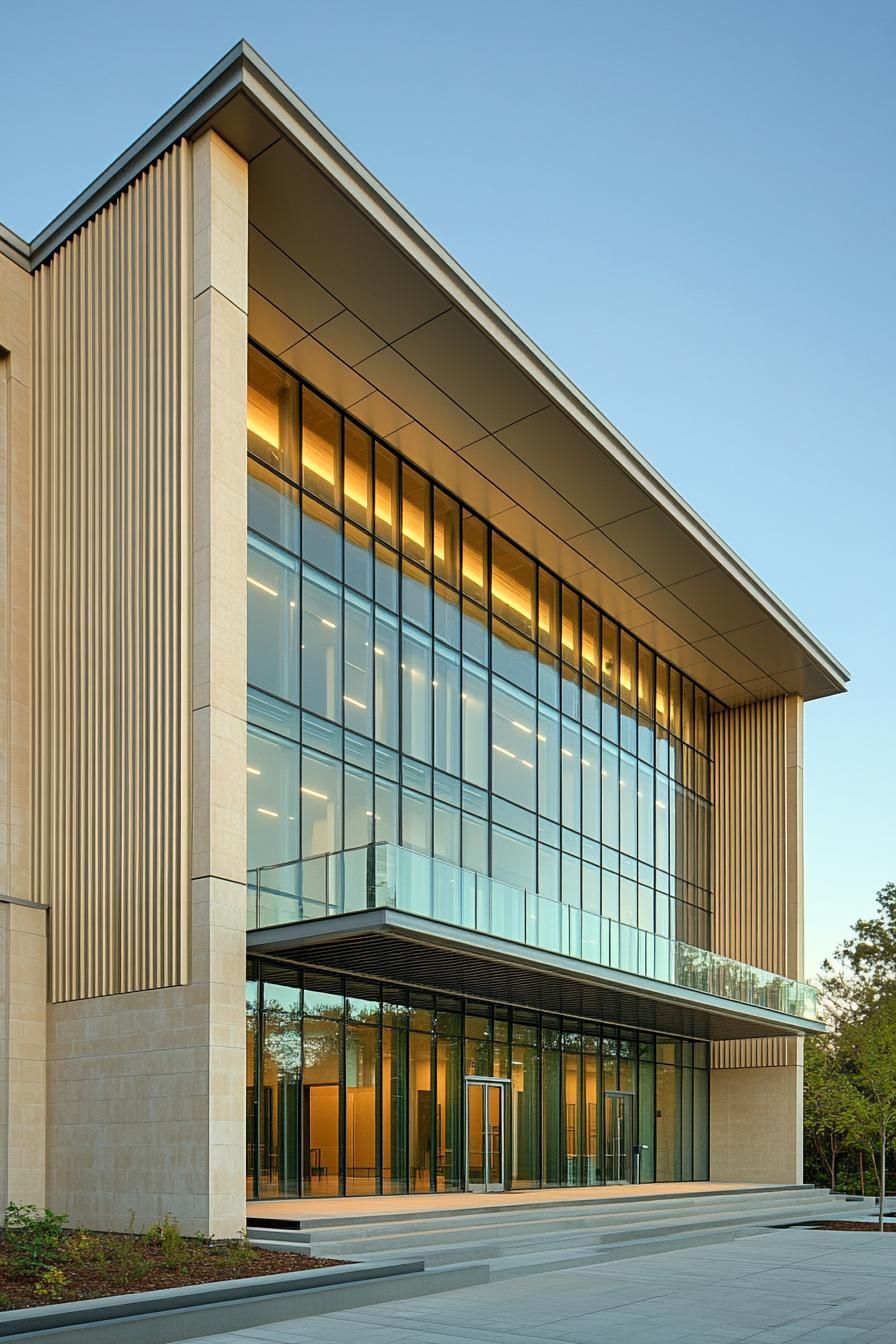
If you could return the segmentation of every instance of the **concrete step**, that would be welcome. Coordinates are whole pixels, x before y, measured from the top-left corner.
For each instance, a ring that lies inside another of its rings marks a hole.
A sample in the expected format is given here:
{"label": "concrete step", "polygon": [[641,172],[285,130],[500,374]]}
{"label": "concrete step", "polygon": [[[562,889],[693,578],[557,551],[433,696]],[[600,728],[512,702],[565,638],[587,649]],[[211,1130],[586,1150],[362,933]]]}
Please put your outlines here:
{"label": "concrete step", "polygon": [[[416,1225],[427,1222],[441,1222],[447,1218],[460,1219],[475,1218],[488,1207],[487,1203],[471,1208],[457,1209],[452,1206],[452,1195],[445,1195],[445,1208],[413,1210],[409,1212],[404,1198],[396,1198],[402,1207],[393,1211],[376,1208],[376,1212],[347,1215],[340,1213],[318,1214],[314,1212],[315,1200],[305,1200],[302,1212],[291,1230],[312,1230],[349,1225],[369,1227],[396,1222],[412,1222]],[[634,1202],[647,1203],[660,1207],[670,1202],[690,1201],[701,1204],[710,1200],[752,1199],[762,1194],[771,1198],[828,1193],[823,1188],[804,1185],[757,1186],[746,1189],[724,1190],[708,1189],[701,1192],[652,1194],[646,1186],[643,1194],[600,1195],[600,1206],[606,1208],[629,1206]],[[548,1209],[562,1211],[595,1206],[595,1194],[582,1187],[581,1197],[547,1203],[542,1199],[529,1197],[521,1192],[516,1194],[513,1204],[502,1204],[501,1209],[509,1216]],[[372,1208],[381,1201],[371,1200]],[[271,1223],[279,1221],[271,1217]]]}
{"label": "concrete step", "polygon": [[310,1242],[294,1242],[291,1234],[253,1229],[253,1244],[277,1242],[282,1249],[291,1244],[309,1246],[317,1256],[335,1256],[359,1254],[366,1256],[411,1249],[416,1253],[424,1254],[439,1247],[465,1241],[479,1243],[491,1238],[503,1242],[531,1237],[571,1240],[598,1234],[610,1233],[632,1226],[660,1227],[685,1220],[720,1224],[724,1222],[778,1222],[822,1217],[829,1210],[842,1208],[839,1203],[824,1198],[766,1202],[757,1200],[750,1204],[702,1207],[688,1203],[659,1212],[642,1208],[607,1215],[598,1210],[588,1215],[559,1218],[544,1216],[526,1221],[504,1219],[497,1213],[460,1227],[450,1222],[440,1227],[419,1228],[410,1223],[387,1233],[352,1227],[327,1230],[327,1235],[311,1233]]}
{"label": "concrete step", "polygon": [[791,1206],[798,1202],[823,1202],[830,1197],[827,1191],[810,1187],[789,1187],[757,1192],[721,1194],[712,1197],[696,1196],[667,1197],[657,1200],[630,1197],[617,1200],[603,1198],[572,1202],[527,1204],[523,1207],[505,1204],[454,1213],[449,1211],[409,1216],[372,1224],[366,1219],[348,1217],[335,1222],[329,1219],[322,1225],[312,1224],[296,1229],[273,1225],[249,1228],[250,1239],[255,1241],[275,1239],[302,1245],[326,1246],[346,1238],[363,1237],[366,1245],[387,1245],[409,1235],[421,1244],[429,1240],[452,1240],[465,1231],[481,1231],[489,1226],[500,1230],[502,1235],[519,1226],[585,1227],[597,1221],[603,1226],[649,1217],[659,1220],[678,1217],[685,1208],[719,1212],[734,1209],[754,1210],[759,1202],[765,1207],[777,1204]]}
{"label": "concrete step", "polygon": [[[711,1232],[797,1222],[842,1215],[843,1204],[828,1200],[753,1207],[749,1210],[681,1210],[676,1217],[658,1220],[641,1215],[612,1225],[596,1220],[585,1226],[574,1227],[532,1223],[507,1229],[493,1224],[471,1231],[462,1241],[449,1237],[421,1239],[411,1236],[381,1239],[351,1238],[321,1242],[314,1238],[310,1247],[315,1255],[379,1261],[400,1256],[422,1256],[427,1267],[476,1260],[494,1261],[526,1252],[533,1246],[554,1250],[559,1254],[626,1241],[632,1243],[662,1235],[678,1235],[704,1230]],[[295,1243],[274,1237],[253,1239],[254,1244],[266,1249],[285,1250],[295,1249]]]}

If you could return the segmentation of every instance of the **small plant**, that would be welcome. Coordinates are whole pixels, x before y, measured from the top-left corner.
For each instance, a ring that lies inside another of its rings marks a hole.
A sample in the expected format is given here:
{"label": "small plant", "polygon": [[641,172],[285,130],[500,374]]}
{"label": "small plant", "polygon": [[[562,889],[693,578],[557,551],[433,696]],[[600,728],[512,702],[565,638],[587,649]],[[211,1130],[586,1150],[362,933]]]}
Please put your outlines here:
{"label": "small plant", "polygon": [[66,1259],[75,1263],[83,1264],[98,1260],[100,1249],[100,1240],[83,1229],[75,1229],[66,1240],[64,1250]]}
{"label": "small plant", "polygon": [[185,1265],[189,1255],[189,1245],[180,1230],[178,1221],[170,1214],[166,1213],[161,1222],[148,1228],[145,1234],[146,1239],[159,1245],[162,1251],[162,1258],[165,1265],[170,1270],[182,1269]]}
{"label": "small plant", "polygon": [[55,1266],[60,1254],[67,1215],[55,1213],[47,1209],[40,1210],[35,1206],[10,1203],[7,1208],[5,1218],[5,1236],[13,1252],[13,1267],[21,1274],[36,1279]]}
{"label": "small plant", "polygon": [[229,1240],[224,1245],[224,1257],[227,1263],[233,1266],[245,1266],[253,1261],[256,1253],[249,1240],[247,1232],[244,1228],[237,1237]]}
{"label": "small plant", "polygon": [[0,1312],[6,1311],[14,1309],[14,1302],[6,1293],[0,1292]]}
{"label": "small plant", "polygon": [[126,1235],[108,1239],[108,1258],[106,1262],[117,1272],[123,1284],[127,1285],[139,1282],[147,1276],[153,1268],[152,1263],[141,1251],[141,1239]]}
{"label": "small plant", "polygon": [[47,1302],[55,1301],[64,1295],[68,1282],[62,1270],[57,1267],[51,1267],[44,1270],[35,1280],[34,1289],[35,1295],[40,1299]]}

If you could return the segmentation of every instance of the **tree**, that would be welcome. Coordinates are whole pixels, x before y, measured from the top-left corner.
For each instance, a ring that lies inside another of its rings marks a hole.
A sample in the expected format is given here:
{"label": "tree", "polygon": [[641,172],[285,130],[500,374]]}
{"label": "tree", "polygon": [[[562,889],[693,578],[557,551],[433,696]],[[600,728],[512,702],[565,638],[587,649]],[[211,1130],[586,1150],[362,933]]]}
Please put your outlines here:
{"label": "tree", "polygon": [[851,1083],[864,1099],[863,1113],[869,1138],[873,1135],[880,1154],[878,1174],[880,1191],[879,1230],[883,1232],[886,1179],[887,1148],[896,1128],[896,990],[891,988],[875,996],[862,1015],[840,1025],[839,1041]]}
{"label": "tree", "polygon": [[860,1141],[867,1127],[864,1098],[846,1072],[832,1038],[810,1039],[805,1044],[804,1069],[804,1131],[826,1172],[831,1190],[836,1188],[838,1159],[842,1152]]}
{"label": "tree", "polygon": [[819,986],[822,1010],[825,1017],[836,1028],[843,1022],[853,1021],[864,1014],[869,1006],[888,993],[896,991],[896,883],[887,883],[876,895],[877,913],[873,918],[857,920],[853,926],[853,936],[845,940],[822,965]]}

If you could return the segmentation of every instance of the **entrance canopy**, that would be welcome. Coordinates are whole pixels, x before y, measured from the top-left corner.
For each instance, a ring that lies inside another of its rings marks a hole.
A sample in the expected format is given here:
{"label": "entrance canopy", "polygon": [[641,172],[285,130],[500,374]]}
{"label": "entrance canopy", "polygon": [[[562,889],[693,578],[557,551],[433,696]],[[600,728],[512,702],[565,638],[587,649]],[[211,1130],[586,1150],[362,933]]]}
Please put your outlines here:
{"label": "entrance canopy", "polygon": [[590,963],[394,909],[379,908],[251,930],[246,937],[249,955],[293,956],[305,965],[527,1007],[665,1034],[715,1040],[801,1035],[825,1030],[820,1023]]}

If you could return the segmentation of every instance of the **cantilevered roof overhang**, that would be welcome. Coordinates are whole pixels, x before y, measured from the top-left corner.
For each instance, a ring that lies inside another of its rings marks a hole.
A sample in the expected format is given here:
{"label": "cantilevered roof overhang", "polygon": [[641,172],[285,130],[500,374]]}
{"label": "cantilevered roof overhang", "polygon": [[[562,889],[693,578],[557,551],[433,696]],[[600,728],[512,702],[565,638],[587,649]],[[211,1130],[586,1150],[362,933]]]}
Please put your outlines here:
{"label": "cantilevered roof overhang", "polygon": [[213,128],[250,162],[249,334],[440,481],[730,707],[790,692],[811,699],[844,690],[849,675],[834,657],[394,198],[365,169],[249,46],[241,42],[29,245],[0,230],[0,251],[31,270],[42,264],[65,240],[176,140]]}
{"label": "cantilevered roof overhang", "polygon": [[537,949],[393,909],[382,908],[248,931],[247,952],[252,955],[286,958],[310,966],[522,1006],[661,1033],[714,1040],[791,1036],[825,1032],[820,1023],[741,1003]]}

